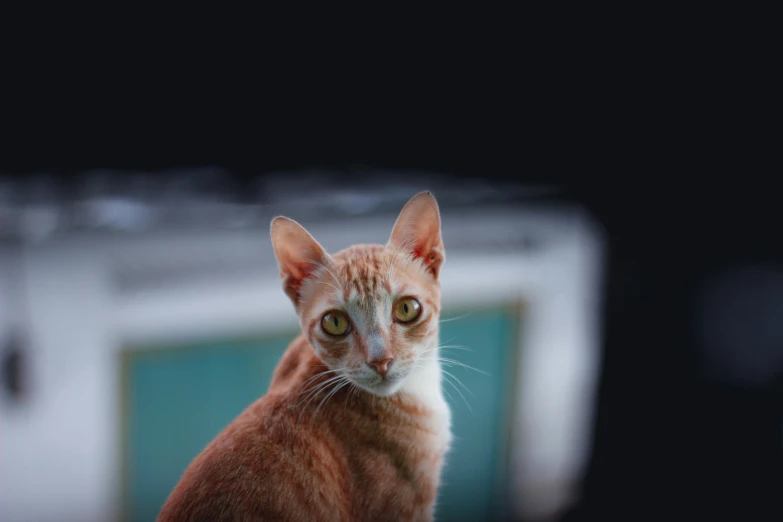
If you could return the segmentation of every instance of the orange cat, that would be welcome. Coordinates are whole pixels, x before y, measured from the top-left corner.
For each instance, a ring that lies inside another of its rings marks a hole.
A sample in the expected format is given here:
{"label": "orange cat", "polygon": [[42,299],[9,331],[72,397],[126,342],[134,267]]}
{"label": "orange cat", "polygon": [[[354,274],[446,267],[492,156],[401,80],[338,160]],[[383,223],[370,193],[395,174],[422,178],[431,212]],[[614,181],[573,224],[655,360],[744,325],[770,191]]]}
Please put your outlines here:
{"label": "orange cat", "polygon": [[432,520],[443,460],[450,443],[450,412],[442,394],[438,347],[440,296],[439,271],[445,259],[438,206],[430,192],[419,193],[401,211],[387,245],[356,245],[330,256],[305,229],[285,216],[272,220],[271,236],[285,291],[295,305],[303,333],[292,342],[275,371],[268,393],[249,407],[194,459],[162,508],[158,522],[281,521],[367,521]]}

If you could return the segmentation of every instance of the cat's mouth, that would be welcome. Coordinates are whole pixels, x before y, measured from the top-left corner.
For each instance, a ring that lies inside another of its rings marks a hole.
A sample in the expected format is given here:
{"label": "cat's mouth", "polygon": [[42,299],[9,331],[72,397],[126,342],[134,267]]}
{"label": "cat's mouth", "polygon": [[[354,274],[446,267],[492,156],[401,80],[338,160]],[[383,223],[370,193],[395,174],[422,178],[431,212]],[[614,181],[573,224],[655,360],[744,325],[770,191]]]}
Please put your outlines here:
{"label": "cat's mouth", "polygon": [[408,373],[407,371],[401,369],[382,376],[376,373],[359,375],[352,379],[355,385],[364,390],[375,395],[382,396],[389,396],[399,391]]}

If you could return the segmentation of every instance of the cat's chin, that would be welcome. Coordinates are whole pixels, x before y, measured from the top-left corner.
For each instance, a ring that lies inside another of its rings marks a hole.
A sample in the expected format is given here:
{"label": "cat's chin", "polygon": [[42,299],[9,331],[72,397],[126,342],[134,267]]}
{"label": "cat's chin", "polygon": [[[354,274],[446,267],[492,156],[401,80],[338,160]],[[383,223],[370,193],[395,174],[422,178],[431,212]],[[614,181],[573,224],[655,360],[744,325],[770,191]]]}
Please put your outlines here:
{"label": "cat's chin", "polygon": [[405,377],[402,377],[397,379],[385,379],[376,383],[371,384],[369,383],[355,382],[354,384],[358,387],[367,392],[377,396],[386,397],[393,395],[398,392],[402,388]]}

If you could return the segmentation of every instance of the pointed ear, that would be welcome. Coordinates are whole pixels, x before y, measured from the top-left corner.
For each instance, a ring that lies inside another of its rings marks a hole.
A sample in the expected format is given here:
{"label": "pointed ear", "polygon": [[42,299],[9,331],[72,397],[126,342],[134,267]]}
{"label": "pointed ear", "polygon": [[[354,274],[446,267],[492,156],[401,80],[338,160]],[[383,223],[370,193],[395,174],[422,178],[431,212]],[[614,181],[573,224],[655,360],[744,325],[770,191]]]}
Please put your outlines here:
{"label": "pointed ear", "polygon": [[445,260],[445,253],[441,237],[440,217],[438,205],[432,193],[428,191],[417,194],[404,206],[394,226],[387,246],[393,249],[399,249],[407,252],[415,258],[421,258],[425,265],[433,276],[437,279],[442,265]]}
{"label": "pointed ear", "polygon": [[322,266],[332,266],[332,261],[331,257],[306,229],[295,221],[279,215],[271,221],[271,238],[276,258],[280,269],[284,290],[296,307],[299,303],[301,286],[305,279]]}

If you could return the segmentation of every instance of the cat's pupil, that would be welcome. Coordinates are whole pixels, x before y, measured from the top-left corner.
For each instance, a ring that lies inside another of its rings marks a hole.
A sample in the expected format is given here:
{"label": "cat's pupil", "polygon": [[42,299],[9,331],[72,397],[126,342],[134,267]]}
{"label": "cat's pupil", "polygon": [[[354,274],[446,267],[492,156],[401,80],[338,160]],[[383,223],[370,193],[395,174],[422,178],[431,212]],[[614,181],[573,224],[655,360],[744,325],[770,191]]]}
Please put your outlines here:
{"label": "cat's pupil", "polygon": [[403,307],[405,313],[408,313],[409,309],[408,305],[406,304],[404,304]]}
{"label": "cat's pupil", "polygon": [[338,326],[338,322],[339,322],[337,317],[334,317],[333,321],[335,326],[337,327]]}

